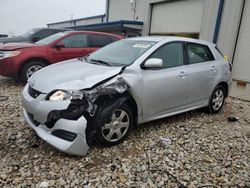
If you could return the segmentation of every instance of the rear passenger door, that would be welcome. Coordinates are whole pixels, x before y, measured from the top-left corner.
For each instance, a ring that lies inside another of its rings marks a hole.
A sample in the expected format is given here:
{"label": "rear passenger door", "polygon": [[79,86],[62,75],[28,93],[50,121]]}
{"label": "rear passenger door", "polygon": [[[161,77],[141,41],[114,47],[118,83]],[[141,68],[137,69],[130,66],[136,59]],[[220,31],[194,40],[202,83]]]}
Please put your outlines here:
{"label": "rear passenger door", "polygon": [[215,63],[215,59],[211,51],[207,45],[200,44],[194,43],[186,43],[185,48],[188,65],[186,66],[188,75],[188,83],[187,102],[190,107],[202,105],[204,105],[210,95],[210,93],[214,86],[215,79],[218,74],[218,70],[216,68]]}
{"label": "rear passenger door", "polygon": [[114,37],[113,37],[106,35],[94,34],[90,34],[89,36],[88,34],[89,48],[90,46],[89,50],[92,52],[109,44],[115,41]]}

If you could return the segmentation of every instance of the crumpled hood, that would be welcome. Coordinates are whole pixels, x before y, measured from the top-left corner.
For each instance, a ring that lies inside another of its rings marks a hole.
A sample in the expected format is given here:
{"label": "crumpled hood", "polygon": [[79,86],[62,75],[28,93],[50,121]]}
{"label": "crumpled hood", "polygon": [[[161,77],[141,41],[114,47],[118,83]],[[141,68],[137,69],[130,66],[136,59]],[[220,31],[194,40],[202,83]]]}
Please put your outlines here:
{"label": "crumpled hood", "polygon": [[86,62],[81,61],[74,59],[51,65],[42,69],[34,74],[28,81],[29,85],[33,88],[43,93],[48,93],[56,89],[71,90],[78,90],[83,89],[90,88],[96,84],[106,79],[116,75],[121,71],[122,67],[111,67],[100,65],[91,64]]}
{"label": "crumpled hood", "polygon": [[0,45],[0,50],[4,50],[7,51],[20,49],[32,47],[37,45],[35,45],[30,43],[8,43],[6,44]]}

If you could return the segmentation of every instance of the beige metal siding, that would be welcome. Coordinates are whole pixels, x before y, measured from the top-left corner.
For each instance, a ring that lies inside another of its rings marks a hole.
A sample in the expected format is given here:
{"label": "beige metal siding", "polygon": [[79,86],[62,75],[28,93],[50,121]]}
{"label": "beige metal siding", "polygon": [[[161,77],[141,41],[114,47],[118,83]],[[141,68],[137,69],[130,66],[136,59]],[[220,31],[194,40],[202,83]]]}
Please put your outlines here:
{"label": "beige metal siding", "polygon": [[205,1],[203,0],[190,0],[186,1],[174,1],[163,3],[161,3],[153,5],[151,23],[150,33],[152,34],[156,33],[156,34],[179,33],[200,33],[204,10],[205,5]]}
{"label": "beige metal siding", "polygon": [[250,82],[250,35],[250,1],[248,0],[246,0],[245,5],[242,21],[242,22],[239,35],[236,50],[233,68],[233,78],[237,80],[240,80]]}
{"label": "beige metal siding", "polygon": [[102,23],[102,18],[91,18],[93,19],[89,19],[77,20],[76,22],[76,26],[81,25],[88,25],[93,24]]}
{"label": "beige metal siding", "polygon": [[133,6],[132,5],[130,2],[130,0],[110,0],[109,7],[109,16],[108,21],[115,21],[124,19],[127,20],[134,20]]}
{"label": "beige metal siding", "polygon": [[232,59],[233,54],[237,35],[238,30],[240,21],[240,17],[242,10],[243,0],[226,0],[224,5],[222,18],[221,23],[217,44],[220,49],[225,55],[229,56],[229,59]]}
{"label": "beige metal siding", "polygon": [[200,35],[200,39],[206,40],[212,42],[213,40],[213,39],[215,28],[217,17],[220,1],[218,0],[205,0],[205,6],[202,23]]}
{"label": "beige metal siding", "polygon": [[68,21],[68,22],[59,23],[49,24],[48,27],[55,28],[59,28],[70,27],[74,26],[73,22]]}

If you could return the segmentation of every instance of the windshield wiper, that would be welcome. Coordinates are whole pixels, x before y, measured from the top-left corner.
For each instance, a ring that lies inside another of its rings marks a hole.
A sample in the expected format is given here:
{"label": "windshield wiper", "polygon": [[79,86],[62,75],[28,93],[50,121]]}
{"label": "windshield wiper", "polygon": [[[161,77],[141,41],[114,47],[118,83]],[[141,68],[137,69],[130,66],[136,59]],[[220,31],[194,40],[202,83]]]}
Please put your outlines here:
{"label": "windshield wiper", "polygon": [[88,62],[89,62],[87,56],[83,56],[83,57],[78,58],[78,60],[83,61],[84,60]]}
{"label": "windshield wiper", "polygon": [[104,64],[108,66],[111,66],[111,64],[105,61],[101,60],[94,59],[90,59],[90,61],[99,63]]}

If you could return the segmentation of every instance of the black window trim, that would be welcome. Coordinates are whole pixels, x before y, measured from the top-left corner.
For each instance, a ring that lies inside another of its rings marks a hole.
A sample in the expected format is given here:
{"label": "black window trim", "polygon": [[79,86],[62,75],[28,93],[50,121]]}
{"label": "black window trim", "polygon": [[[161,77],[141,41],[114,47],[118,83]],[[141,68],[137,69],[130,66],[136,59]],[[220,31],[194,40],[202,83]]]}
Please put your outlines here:
{"label": "black window trim", "polygon": [[[192,65],[208,62],[215,61],[215,59],[214,55],[211,50],[209,46],[204,44],[192,42],[186,41],[184,45],[185,47],[185,51],[184,49],[185,53],[185,57],[187,66],[188,65]],[[188,48],[188,44],[192,44],[196,45],[203,46],[209,50],[207,51],[209,51],[212,58],[211,59],[213,60],[206,61],[202,61],[197,63],[191,64],[189,62]]]}
{"label": "black window trim", "polygon": [[171,41],[166,43],[165,43],[153,51],[140,65],[141,69],[146,70],[161,70],[173,68],[180,67],[180,66],[172,67],[166,68],[168,67],[164,68],[147,68],[144,66],[147,60],[151,58],[152,54],[154,54],[154,53],[167,45],[171,44],[180,43],[182,44],[183,56],[183,65],[180,65],[182,66],[187,65],[187,61],[186,63],[187,60],[185,54],[185,41]]}
{"label": "black window trim", "polygon": [[223,57],[224,57],[224,55],[220,49],[219,50],[218,46],[215,46],[216,51]]}

